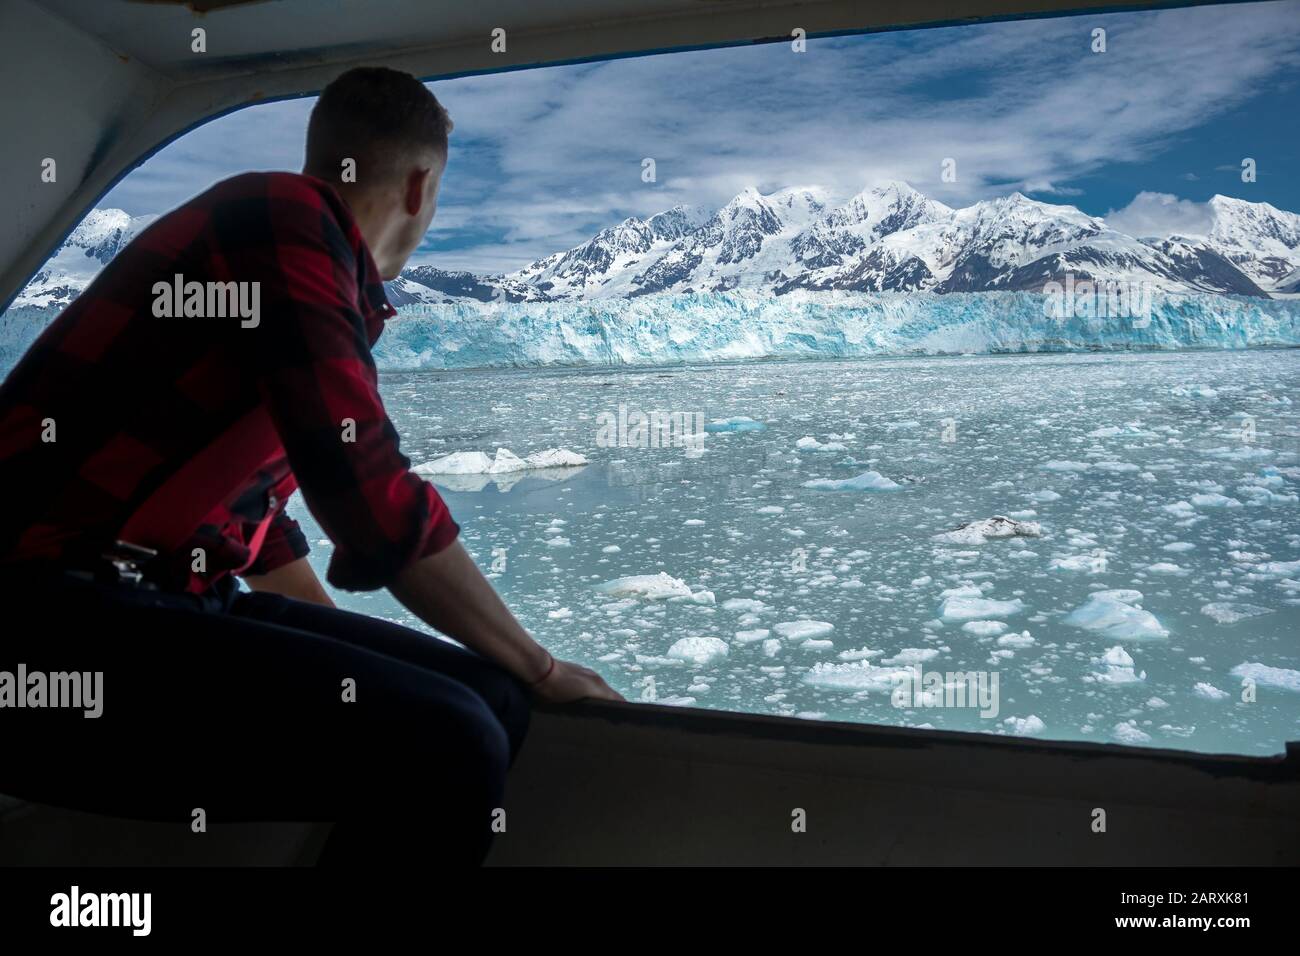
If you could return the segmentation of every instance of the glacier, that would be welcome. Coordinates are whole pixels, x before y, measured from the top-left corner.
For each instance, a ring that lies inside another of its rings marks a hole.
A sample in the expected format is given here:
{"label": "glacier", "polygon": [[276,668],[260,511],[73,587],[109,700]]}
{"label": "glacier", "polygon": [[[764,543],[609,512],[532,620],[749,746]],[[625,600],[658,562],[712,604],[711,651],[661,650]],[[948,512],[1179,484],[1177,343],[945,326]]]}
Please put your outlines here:
{"label": "glacier", "polygon": [[[627,299],[550,302],[459,302],[404,306],[388,323],[373,352],[379,370],[682,365],[754,360],[827,359],[880,356],[1300,347],[1300,298],[1278,299],[1198,293],[1154,293],[1149,317],[1049,317],[1049,297],[1033,292],[926,293],[796,292],[781,296],[740,290],[714,293],[670,293]],[[0,373],[9,371],[58,312],[58,307],[15,306],[0,315]]]}
{"label": "glacier", "polygon": [[1032,292],[934,293],[886,293],[806,292],[780,296],[735,292],[667,294],[630,299],[565,302],[499,303],[462,302],[404,308],[390,320],[374,351],[380,369],[399,370],[561,366],[638,366],[711,363],[758,359],[839,358],[911,354],[978,354],[1120,350],[1232,349],[1300,346],[1300,301],[1210,294],[1155,293],[1149,318],[1048,318],[1046,296]]}

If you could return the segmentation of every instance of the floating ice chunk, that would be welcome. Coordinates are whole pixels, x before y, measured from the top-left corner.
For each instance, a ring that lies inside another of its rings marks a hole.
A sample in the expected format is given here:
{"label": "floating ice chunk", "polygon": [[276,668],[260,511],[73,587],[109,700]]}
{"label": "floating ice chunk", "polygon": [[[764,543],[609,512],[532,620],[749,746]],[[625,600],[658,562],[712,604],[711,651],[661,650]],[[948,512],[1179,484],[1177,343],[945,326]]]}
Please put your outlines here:
{"label": "floating ice chunk", "polygon": [[419,474],[459,475],[487,474],[492,466],[492,460],[484,452],[456,452],[413,467],[412,471]]}
{"label": "floating ice chunk", "polygon": [[1238,494],[1248,499],[1247,504],[1251,506],[1261,506],[1277,504],[1290,504],[1300,502],[1300,496],[1289,494],[1281,494],[1264,487],[1249,485],[1243,485],[1238,487]]}
{"label": "floating ice chunk", "polygon": [[1274,576],[1288,577],[1293,575],[1300,574],[1300,560],[1287,562],[1268,562],[1258,565],[1254,570],[1259,573]]}
{"label": "floating ice chunk", "polygon": [[571,618],[573,613],[569,608],[562,607],[548,612],[548,618],[554,620],[561,620]]}
{"label": "floating ice chunk", "polygon": [[770,505],[762,507],[757,510],[757,513],[762,514],[784,514],[785,508],[781,506]]}
{"label": "floating ice chunk", "polygon": [[456,452],[414,467],[413,472],[429,475],[494,475],[533,470],[582,466],[589,464],[586,457],[565,449],[549,449],[521,458],[508,449],[498,447],[495,458],[491,460],[484,452]]}
{"label": "floating ice chunk", "polygon": [[883,659],[881,664],[908,665],[926,662],[939,656],[939,651],[934,649],[904,648],[892,657]]}
{"label": "floating ice chunk", "polygon": [[530,469],[541,469],[578,467],[587,465],[589,461],[585,456],[562,448],[551,448],[529,455],[524,460]]}
{"label": "floating ice chunk", "polygon": [[831,688],[863,690],[890,690],[899,681],[911,679],[912,673],[910,668],[872,665],[868,660],[840,663],[818,662],[803,677],[804,682],[811,685]]}
{"label": "floating ice chunk", "polygon": [[1148,743],[1152,740],[1150,735],[1138,728],[1135,719],[1118,723],[1114,727],[1112,733],[1115,739],[1121,743],[1130,744]]}
{"label": "floating ice chunk", "polygon": [[804,482],[803,487],[819,490],[838,491],[881,491],[899,489],[901,485],[873,470],[848,479],[816,479]]}
{"label": "floating ice chunk", "polygon": [[806,436],[799,439],[796,443],[796,450],[803,452],[835,452],[848,451],[847,446],[840,442],[830,442],[824,443],[811,436]]}
{"label": "floating ice chunk", "polygon": [[962,624],[962,631],[979,636],[990,636],[1002,634],[1009,627],[1005,622],[989,620],[973,620]]}
{"label": "floating ice chunk", "polygon": [[1222,446],[1205,451],[1204,454],[1225,460],[1247,461],[1274,457],[1275,451],[1248,444],[1242,444],[1234,446]]}
{"label": "floating ice chunk", "polygon": [[1300,671],[1292,669],[1274,667],[1255,662],[1245,662],[1233,668],[1230,673],[1240,678],[1253,680],[1256,684],[1275,687],[1300,693]]}
{"label": "floating ice chunk", "polygon": [[1035,503],[1048,503],[1056,501],[1061,498],[1061,494],[1049,489],[1044,489],[1025,495],[1029,500]]}
{"label": "floating ice chunk", "polygon": [[1042,533],[1040,525],[1036,522],[1020,521],[1000,515],[991,518],[968,522],[951,531],[935,535],[933,539],[955,544],[982,544],[991,539],[1000,539],[1018,536],[1029,537],[1040,537]]}
{"label": "floating ice chunk", "polygon": [[1236,499],[1219,494],[1197,494],[1190,497],[1191,504],[1197,507],[1224,507],[1228,508],[1241,507],[1241,502]]}
{"label": "floating ice chunk", "polygon": [[762,647],[764,655],[769,658],[774,657],[780,652],[781,644],[779,640],[775,638],[764,640]]}
{"label": "floating ice chunk", "polygon": [[1002,722],[1010,728],[1009,732],[1014,735],[1021,736],[1029,736],[1041,733],[1046,729],[1043,721],[1035,715],[1031,715],[1025,718],[1010,717]]}
{"label": "floating ice chunk", "polygon": [[715,637],[696,636],[679,639],[670,648],[667,653],[668,658],[681,660],[698,665],[705,665],[728,655],[729,647],[724,641]]}
{"label": "floating ice chunk", "polygon": [[1151,433],[1144,431],[1140,423],[1128,423],[1122,426],[1108,426],[1095,429],[1087,433],[1087,437],[1096,438],[1116,437],[1120,435],[1149,437]]}
{"label": "floating ice chunk", "polygon": [[1081,554],[1055,558],[1049,562],[1049,570],[1083,571],[1089,573],[1102,573],[1106,566],[1104,554]]}
{"label": "floating ice chunk", "polygon": [[770,629],[765,629],[744,630],[735,632],[735,639],[737,643],[746,644],[766,640],[770,634]]}
{"label": "floating ice chunk", "polygon": [[1194,550],[1196,546],[1193,543],[1180,541],[1167,544],[1162,547],[1162,550],[1174,553],[1179,553]]}
{"label": "floating ice chunk", "polygon": [[840,660],[849,661],[866,660],[878,656],[884,652],[863,647],[863,648],[847,650],[840,652],[837,656]]}
{"label": "floating ice chunk", "polygon": [[1272,613],[1272,609],[1245,603],[1221,602],[1213,602],[1201,606],[1201,613],[1221,624],[1234,624],[1246,619],[1266,614]]}
{"label": "floating ice chunk", "polygon": [[716,420],[704,425],[705,432],[712,433],[744,432],[765,430],[766,425],[751,418],[743,416],[737,416],[729,418]]}
{"label": "floating ice chunk", "polygon": [[1136,640],[1168,637],[1168,632],[1152,614],[1137,605],[1144,599],[1140,591],[1119,589],[1093,592],[1085,603],[1072,611],[1063,619],[1066,624],[1098,633],[1109,640]]}
{"label": "floating ice chunk", "polygon": [[1107,650],[1100,658],[1094,658],[1092,664],[1101,665],[1102,670],[1093,673],[1092,678],[1098,682],[1114,684],[1123,684],[1139,682],[1145,680],[1146,672],[1136,673],[1133,659],[1119,644]]}
{"label": "floating ice chunk", "polygon": [[1127,473],[1136,472],[1140,470],[1137,465],[1125,462],[1115,461],[1103,461],[1093,463],[1092,470],[1114,473]]}
{"label": "floating ice chunk", "polygon": [[691,527],[703,526],[707,524],[704,519],[688,519],[683,522],[684,526]]}
{"label": "floating ice chunk", "polygon": [[806,651],[827,650],[833,649],[834,646],[833,641],[824,639],[809,639],[804,641],[800,644],[800,648]]}
{"label": "floating ice chunk", "polygon": [[1043,470],[1059,472],[1083,472],[1088,470],[1091,466],[1089,463],[1065,460],[1052,460],[1040,466]]}
{"label": "floating ice chunk", "polygon": [[1025,610],[1021,599],[1006,601],[983,598],[981,591],[972,585],[943,592],[944,599],[939,608],[939,617],[946,620],[961,621],[1002,618],[1017,614]]}
{"label": "floating ice chunk", "polygon": [[679,666],[683,664],[685,660],[678,658],[672,658],[665,656],[635,654],[635,661],[639,664],[644,665],[667,666]]}
{"label": "floating ice chunk", "polygon": [[621,547],[617,545],[609,545],[601,549],[603,553],[610,554],[617,553],[621,553]]}
{"label": "floating ice chunk", "polygon": [[639,597],[651,600],[659,600],[677,597],[684,598],[692,598],[692,592],[686,583],[663,572],[652,575],[637,575],[622,577],[598,586],[596,590],[609,595]]}
{"label": "floating ice chunk", "polygon": [[1230,695],[1223,691],[1206,682],[1199,682],[1194,685],[1193,691],[1196,695],[1206,699],[1215,701],[1227,699]]}
{"label": "floating ice chunk", "polygon": [[768,606],[761,601],[753,599],[733,598],[722,602],[721,606],[723,610],[735,612],[744,612],[757,613],[769,610]]}
{"label": "floating ice chunk", "polygon": [[1036,641],[1028,631],[1023,631],[1018,634],[1009,634],[1003,635],[998,638],[996,643],[1001,647],[1013,647],[1020,648],[1032,646]]}
{"label": "floating ice chunk", "polygon": [[811,620],[800,620],[791,622],[783,622],[775,624],[773,629],[780,636],[789,641],[803,641],[821,637],[832,632],[834,628],[833,624],[827,622]]}
{"label": "floating ice chunk", "polygon": [[1172,563],[1166,562],[1160,562],[1148,566],[1146,569],[1148,572],[1161,574],[1184,575],[1188,573],[1182,567]]}

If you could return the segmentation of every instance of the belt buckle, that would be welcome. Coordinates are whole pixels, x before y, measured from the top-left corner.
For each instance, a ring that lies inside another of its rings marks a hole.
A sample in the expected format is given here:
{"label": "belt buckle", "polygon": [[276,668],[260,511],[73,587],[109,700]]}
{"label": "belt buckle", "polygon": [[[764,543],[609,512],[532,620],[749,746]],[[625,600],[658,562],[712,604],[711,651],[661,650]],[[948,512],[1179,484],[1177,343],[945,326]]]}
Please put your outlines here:
{"label": "belt buckle", "polygon": [[113,546],[101,555],[112,566],[119,582],[127,583],[134,587],[153,587],[152,583],[145,581],[141,564],[157,556],[157,551],[119,539],[114,541]]}

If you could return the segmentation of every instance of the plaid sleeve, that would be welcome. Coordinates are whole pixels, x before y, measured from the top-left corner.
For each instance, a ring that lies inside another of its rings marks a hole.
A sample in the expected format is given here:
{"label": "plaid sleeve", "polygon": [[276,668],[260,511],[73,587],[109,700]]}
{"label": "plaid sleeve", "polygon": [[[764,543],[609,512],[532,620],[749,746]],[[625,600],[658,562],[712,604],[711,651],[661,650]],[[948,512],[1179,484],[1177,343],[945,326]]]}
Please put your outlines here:
{"label": "plaid sleeve", "polygon": [[260,319],[254,327],[232,329],[233,335],[249,337],[238,351],[252,357],[252,370],[308,507],[335,546],[326,580],[346,590],[370,590],[389,585],[407,564],[451,545],[460,530],[434,487],[411,472],[378,391],[378,378],[363,317],[358,310],[357,253],[345,232],[331,198],[294,180],[271,178],[264,203],[245,203],[213,220],[216,239],[234,280],[260,282]]}
{"label": "plaid sleeve", "polygon": [[272,521],[255,560],[243,571],[243,575],[263,575],[306,556],[310,551],[306,538],[297,522],[282,509]]}

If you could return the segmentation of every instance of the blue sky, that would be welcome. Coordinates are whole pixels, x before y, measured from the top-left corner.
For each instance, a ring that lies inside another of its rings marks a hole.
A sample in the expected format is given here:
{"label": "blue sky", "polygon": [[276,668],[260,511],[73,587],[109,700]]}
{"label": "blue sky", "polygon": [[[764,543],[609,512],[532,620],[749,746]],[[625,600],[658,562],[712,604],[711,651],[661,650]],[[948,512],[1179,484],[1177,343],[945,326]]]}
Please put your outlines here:
{"label": "blue sky", "polygon": [[[649,215],[680,203],[717,207],[749,185],[766,191],[789,186],[822,186],[842,200],[882,179],[900,179],[954,207],[1018,189],[1042,201],[1071,203],[1133,233],[1196,232],[1207,198],[1219,192],[1300,212],[1300,0],[1016,22],[811,40],[803,54],[779,43],[670,54],[439,81],[430,84],[455,120],[452,150],[436,220],[413,262],[485,272],[509,271],[545,254],[572,246],[629,215]],[[306,120],[313,98],[246,108],[190,132],[141,165],[99,203],[138,214],[163,212],[222,178],[247,169],[300,169]],[[1258,181],[1243,184],[1239,165],[1246,156],[1257,161]],[[642,183],[641,162],[654,157],[658,181]],[[941,162],[956,159],[957,182],[941,182]],[[1091,52],[1092,30],[1106,29],[1106,53]]]}

